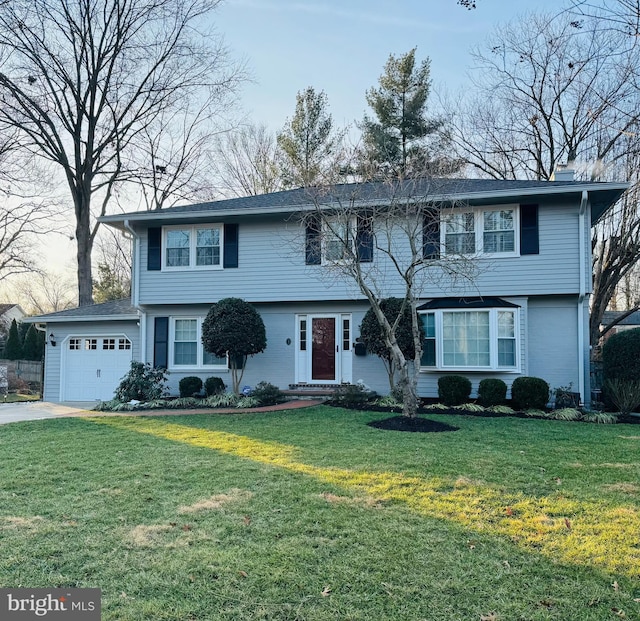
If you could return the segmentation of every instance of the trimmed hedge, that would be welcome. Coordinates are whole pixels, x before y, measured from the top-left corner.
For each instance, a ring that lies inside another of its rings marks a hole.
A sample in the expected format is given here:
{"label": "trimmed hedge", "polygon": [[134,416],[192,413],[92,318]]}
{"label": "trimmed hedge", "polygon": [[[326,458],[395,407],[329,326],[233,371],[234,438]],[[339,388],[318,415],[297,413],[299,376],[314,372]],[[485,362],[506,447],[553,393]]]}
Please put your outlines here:
{"label": "trimmed hedge", "polygon": [[603,371],[605,381],[614,379],[631,380],[637,380],[640,376],[640,329],[633,329],[619,332],[611,336],[606,342],[603,347],[602,353]]}
{"label": "trimmed hedge", "polygon": [[538,409],[542,410],[546,407],[549,400],[549,384],[541,378],[523,376],[514,380],[511,390],[512,399],[516,407],[523,410],[532,409]]}
{"label": "trimmed hedge", "polygon": [[496,378],[487,378],[480,381],[478,389],[478,395],[480,403],[485,406],[488,407],[505,404],[507,390],[507,385],[503,380]]}
{"label": "trimmed hedge", "polygon": [[438,380],[438,397],[445,405],[452,406],[460,405],[468,401],[471,391],[471,382],[467,377],[459,375],[442,376]]}
{"label": "trimmed hedge", "polygon": [[196,376],[188,376],[183,378],[179,382],[179,391],[180,397],[192,397],[202,391],[203,383],[201,378]]}
{"label": "trimmed hedge", "polygon": [[221,394],[225,391],[225,385],[223,381],[220,377],[213,376],[206,379],[204,383],[204,387],[206,396],[208,397]]}

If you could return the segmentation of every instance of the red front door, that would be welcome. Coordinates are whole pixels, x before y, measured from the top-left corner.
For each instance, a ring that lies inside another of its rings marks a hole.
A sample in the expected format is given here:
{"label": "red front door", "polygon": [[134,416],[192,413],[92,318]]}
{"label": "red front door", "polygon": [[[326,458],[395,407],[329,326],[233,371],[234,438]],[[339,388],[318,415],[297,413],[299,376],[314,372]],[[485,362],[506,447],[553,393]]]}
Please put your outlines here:
{"label": "red front door", "polygon": [[312,318],[312,339],[311,366],[312,368],[311,379],[315,381],[335,381],[336,377],[336,319],[333,317],[325,317],[323,318]]}

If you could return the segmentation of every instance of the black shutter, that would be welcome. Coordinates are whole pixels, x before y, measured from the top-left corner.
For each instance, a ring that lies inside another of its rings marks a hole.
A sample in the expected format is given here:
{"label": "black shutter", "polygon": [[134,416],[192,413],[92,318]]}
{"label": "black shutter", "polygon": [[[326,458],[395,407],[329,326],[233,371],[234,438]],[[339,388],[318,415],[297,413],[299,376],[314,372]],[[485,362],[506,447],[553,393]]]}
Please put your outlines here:
{"label": "black shutter", "polygon": [[239,246],[238,242],[239,238],[238,232],[239,224],[224,224],[224,238],[223,261],[223,268],[238,268],[238,252]]}
{"label": "black shutter", "polygon": [[539,254],[539,236],[538,213],[538,204],[527,204],[525,205],[520,205],[520,255]]}
{"label": "black shutter", "polygon": [[321,253],[320,220],[317,215],[309,215],[306,220],[305,245],[305,261],[307,265],[321,265]]}
{"label": "black shutter", "polygon": [[372,217],[370,213],[366,213],[357,217],[356,248],[357,256],[359,262],[373,262],[373,236]]}
{"label": "black shutter", "polygon": [[431,209],[426,211],[423,217],[423,259],[440,259],[440,230],[439,211]]}
{"label": "black shutter", "polygon": [[154,325],[154,367],[168,368],[168,347],[169,317],[156,317]]}
{"label": "black shutter", "polygon": [[148,228],[147,270],[151,270],[156,271],[161,270],[161,249],[162,229],[159,227]]}

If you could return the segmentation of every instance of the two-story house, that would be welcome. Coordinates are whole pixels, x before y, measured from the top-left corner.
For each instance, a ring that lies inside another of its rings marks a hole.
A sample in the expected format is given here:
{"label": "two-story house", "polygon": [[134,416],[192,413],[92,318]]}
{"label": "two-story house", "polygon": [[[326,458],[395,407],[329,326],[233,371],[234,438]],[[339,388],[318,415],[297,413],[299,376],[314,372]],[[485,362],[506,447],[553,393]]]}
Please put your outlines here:
{"label": "two-story house", "polygon": [[[541,376],[553,387],[570,385],[589,401],[589,296],[591,289],[591,228],[625,191],[627,184],[613,183],[476,180],[450,179],[428,187],[415,182],[395,187],[391,196],[388,183],[337,185],[319,196],[304,189],[104,217],[102,223],[119,229],[133,241],[132,299],[64,311],[32,319],[46,326],[47,338],[44,399],[54,401],[108,400],[133,359],[168,368],[171,392],[176,394],[179,379],[188,375],[219,376],[229,384],[228,360],[211,356],[201,345],[201,325],[212,303],[227,297],[239,297],[255,305],[265,323],[268,343],[266,351],[249,359],[242,384],[253,386],[263,379],[284,389],[292,384],[331,385],[361,380],[380,393],[388,393],[388,379],[381,360],[354,347],[368,303],[353,281],[330,276],[338,259],[330,234],[300,216],[311,212],[331,213],[347,202],[357,213],[399,199],[427,204],[420,243],[426,258],[435,262],[463,256],[475,266],[475,277],[454,284],[438,277],[425,280],[420,289],[420,311],[426,334],[419,383],[420,396],[437,396],[437,379],[444,374],[464,374],[472,380],[474,393],[481,378],[500,377],[510,385],[518,375]],[[362,248],[359,257],[386,273],[388,257],[377,250],[378,236],[375,219],[364,235],[353,231]],[[403,295],[402,283],[387,273],[384,296]]]}

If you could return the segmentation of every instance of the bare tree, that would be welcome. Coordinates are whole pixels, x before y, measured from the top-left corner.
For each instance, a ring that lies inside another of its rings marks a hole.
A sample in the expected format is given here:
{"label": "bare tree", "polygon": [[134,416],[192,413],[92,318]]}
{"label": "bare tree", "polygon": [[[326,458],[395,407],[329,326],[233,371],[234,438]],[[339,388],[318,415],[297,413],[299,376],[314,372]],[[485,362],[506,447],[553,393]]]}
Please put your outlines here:
{"label": "bare tree", "polygon": [[219,189],[226,197],[239,197],[274,192],[282,189],[282,180],[279,167],[279,151],[275,136],[266,126],[249,123],[244,124],[217,137],[214,143],[214,169]]}
{"label": "bare tree", "polygon": [[14,0],[0,5],[0,123],[19,132],[21,145],[30,152],[56,165],[67,183],[75,213],[79,304],[86,305],[92,302],[91,252],[98,227],[94,217],[105,214],[116,183],[129,175],[133,160],[130,152],[138,147],[141,134],[150,130],[168,110],[179,109],[187,102],[197,101],[204,117],[216,109],[235,88],[241,75],[237,68],[229,64],[227,53],[217,38],[202,31],[207,19],[221,0]]}
{"label": "bare tree", "polygon": [[103,227],[96,240],[96,246],[98,251],[97,264],[98,277],[94,282],[94,298],[97,303],[102,303],[111,300],[122,299],[131,295],[132,247],[131,240],[120,232],[110,227]]}
{"label": "bare tree", "polygon": [[[325,263],[325,276],[331,279],[341,278],[356,286],[369,303],[380,324],[392,363],[398,375],[397,387],[403,391],[403,414],[410,417],[416,416],[418,404],[417,386],[423,347],[417,307],[427,285],[439,285],[443,291],[457,287],[461,282],[473,282],[479,268],[470,256],[451,254],[441,258],[439,233],[435,238],[430,232],[439,231],[440,221],[445,219],[453,205],[446,197],[442,180],[423,177],[410,180],[389,179],[378,184],[382,190],[376,193],[376,201],[371,201],[368,184],[310,189],[309,196],[316,209],[300,216],[304,228],[307,232],[306,249],[308,260]],[[408,310],[410,315],[414,357],[408,360],[398,342],[398,329]],[[395,317],[385,312],[383,301],[391,295],[402,300]],[[361,206],[366,199],[367,207]]]}
{"label": "bare tree", "polygon": [[[573,14],[563,13],[557,16],[529,15],[497,30],[485,46],[473,54],[477,65],[476,90],[470,99],[451,106],[451,139],[468,167],[482,176],[507,179],[523,178],[550,179],[559,164],[570,163],[579,177],[591,180],[637,180],[637,155],[640,151],[640,93],[637,69],[640,64],[640,48],[628,45],[628,37],[595,18],[576,21]],[[640,259],[638,193],[634,190],[594,228],[592,241],[594,277],[590,331],[592,343],[598,343],[603,314],[618,284]]]}
{"label": "bare tree", "polygon": [[605,2],[596,4],[588,0],[571,0],[571,11],[581,17],[597,18],[606,23],[607,26],[628,36],[630,45],[635,45],[638,36],[640,36],[640,0],[606,0]]}
{"label": "bare tree", "polygon": [[33,315],[47,314],[64,310],[71,308],[77,304],[77,289],[74,280],[61,272],[36,272],[26,277],[22,277],[17,283],[15,287],[17,291],[16,296],[28,314]]}

